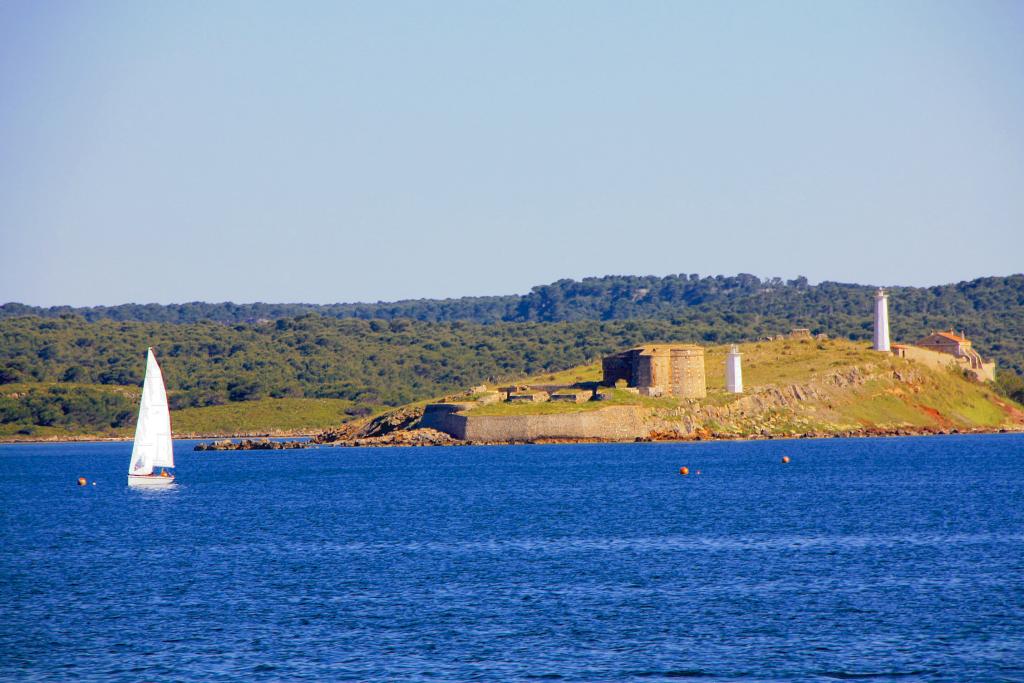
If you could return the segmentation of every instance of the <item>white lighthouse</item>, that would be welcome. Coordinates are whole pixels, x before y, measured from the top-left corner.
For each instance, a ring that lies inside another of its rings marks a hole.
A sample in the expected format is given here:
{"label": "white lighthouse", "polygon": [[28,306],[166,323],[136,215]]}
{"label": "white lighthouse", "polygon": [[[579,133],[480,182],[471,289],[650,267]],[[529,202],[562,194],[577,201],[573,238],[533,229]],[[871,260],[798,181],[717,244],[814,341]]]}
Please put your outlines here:
{"label": "white lighthouse", "polygon": [[737,345],[732,345],[726,359],[726,388],[728,393],[743,393],[743,387],[741,361],[741,355]]}
{"label": "white lighthouse", "polygon": [[889,321],[888,314],[888,297],[883,288],[879,288],[876,293],[875,300],[874,336],[873,345],[874,350],[886,352],[890,351]]}

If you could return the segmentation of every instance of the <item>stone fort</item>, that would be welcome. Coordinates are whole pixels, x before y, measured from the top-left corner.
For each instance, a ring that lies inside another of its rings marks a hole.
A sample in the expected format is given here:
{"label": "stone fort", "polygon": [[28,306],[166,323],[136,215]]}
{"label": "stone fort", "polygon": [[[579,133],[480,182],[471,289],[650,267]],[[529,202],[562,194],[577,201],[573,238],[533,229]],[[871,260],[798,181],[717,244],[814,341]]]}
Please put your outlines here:
{"label": "stone fort", "polygon": [[659,344],[642,346],[604,357],[602,363],[604,385],[613,386],[619,380],[625,380],[628,386],[637,388],[641,395],[652,396],[670,396],[680,398],[704,398],[706,394],[706,383],[704,357],[704,350],[701,346],[678,344]]}

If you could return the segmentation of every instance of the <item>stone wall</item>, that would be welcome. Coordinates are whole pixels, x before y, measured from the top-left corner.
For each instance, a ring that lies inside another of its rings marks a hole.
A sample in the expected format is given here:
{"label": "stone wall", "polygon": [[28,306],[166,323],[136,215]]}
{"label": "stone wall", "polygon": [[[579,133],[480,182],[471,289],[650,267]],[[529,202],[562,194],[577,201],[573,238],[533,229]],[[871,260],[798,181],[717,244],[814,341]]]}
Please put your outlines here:
{"label": "stone wall", "polygon": [[544,391],[526,391],[522,392],[512,392],[508,394],[507,402],[514,403],[535,403],[546,402],[549,398],[549,394]]}
{"label": "stone wall", "polygon": [[465,417],[457,414],[457,413],[470,407],[457,404],[443,403],[429,404],[425,407],[424,412],[416,427],[434,429],[448,434],[457,438],[463,438],[456,433],[464,433],[464,423]]}
{"label": "stone wall", "polygon": [[895,345],[891,352],[895,355],[938,369],[944,369],[957,365],[956,357],[952,355],[916,346],[904,345]]}
{"label": "stone wall", "polygon": [[615,382],[620,379],[624,380],[628,383],[632,376],[632,355],[630,351],[625,351],[602,358],[603,383],[608,386],[614,386]]}
{"label": "stone wall", "polygon": [[564,389],[551,393],[550,398],[551,402],[564,402],[583,403],[593,398],[594,392],[590,390],[584,390]]}
{"label": "stone wall", "polygon": [[673,348],[671,354],[671,395],[680,398],[706,398],[706,383],[704,353],[703,348],[697,347],[689,348]]}
{"label": "stone wall", "polygon": [[634,353],[633,358],[632,369],[629,380],[629,385],[644,388],[659,386],[655,379],[656,374],[655,359],[651,356],[638,353]]}
{"label": "stone wall", "polygon": [[451,404],[432,404],[427,406],[420,426],[444,432],[458,439],[470,441],[527,441],[535,439],[597,439],[611,441],[631,441],[648,435],[648,429],[644,423],[642,409],[636,406],[611,406],[596,410],[564,414],[542,415],[483,416],[466,416],[452,410],[455,406]]}
{"label": "stone wall", "polygon": [[995,362],[982,363],[979,355],[974,354],[975,358],[966,356],[958,357],[947,353],[912,345],[894,345],[892,349],[893,354],[937,369],[943,369],[952,367],[972,372],[979,381],[995,381]]}
{"label": "stone wall", "polygon": [[635,370],[633,379],[631,383],[638,387],[660,388],[664,391],[670,387],[672,372],[672,356],[668,347],[656,347],[650,350],[635,355]]}

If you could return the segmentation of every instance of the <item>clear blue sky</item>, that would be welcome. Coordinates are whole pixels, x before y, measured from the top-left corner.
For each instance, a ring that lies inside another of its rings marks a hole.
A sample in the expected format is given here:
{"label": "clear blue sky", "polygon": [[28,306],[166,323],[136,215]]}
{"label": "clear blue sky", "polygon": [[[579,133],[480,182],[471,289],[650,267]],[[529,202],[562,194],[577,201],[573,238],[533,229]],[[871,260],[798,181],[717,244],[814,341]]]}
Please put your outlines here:
{"label": "clear blue sky", "polygon": [[737,273],[869,283],[925,285],[1024,271],[1024,1],[692,2],[72,2],[19,0],[0,3],[0,301],[82,305],[203,300],[328,302],[514,293],[558,278],[608,274]]}

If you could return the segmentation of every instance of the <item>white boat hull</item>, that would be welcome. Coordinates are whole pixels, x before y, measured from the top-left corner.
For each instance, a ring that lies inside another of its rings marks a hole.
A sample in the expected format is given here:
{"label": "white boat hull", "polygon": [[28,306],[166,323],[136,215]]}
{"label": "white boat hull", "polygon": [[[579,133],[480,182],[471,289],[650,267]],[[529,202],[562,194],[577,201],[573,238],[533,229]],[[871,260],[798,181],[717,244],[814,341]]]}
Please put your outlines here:
{"label": "white boat hull", "polygon": [[172,476],[148,475],[128,475],[128,486],[138,486],[159,487],[168,486],[174,483],[176,477]]}

